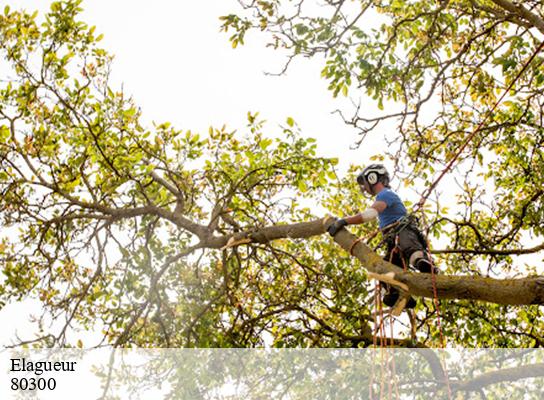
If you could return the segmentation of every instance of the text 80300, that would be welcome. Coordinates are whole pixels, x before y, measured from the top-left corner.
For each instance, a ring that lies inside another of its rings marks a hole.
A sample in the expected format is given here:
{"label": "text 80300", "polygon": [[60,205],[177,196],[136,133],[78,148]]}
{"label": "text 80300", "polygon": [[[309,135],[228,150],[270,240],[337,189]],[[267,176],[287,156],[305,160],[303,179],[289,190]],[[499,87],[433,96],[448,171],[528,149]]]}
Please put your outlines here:
{"label": "text 80300", "polygon": [[54,378],[30,378],[11,378],[11,390],[20,390],[24,391],[28,390],[30,391],[37,390],[54,390],[56,387],[56,382]]}

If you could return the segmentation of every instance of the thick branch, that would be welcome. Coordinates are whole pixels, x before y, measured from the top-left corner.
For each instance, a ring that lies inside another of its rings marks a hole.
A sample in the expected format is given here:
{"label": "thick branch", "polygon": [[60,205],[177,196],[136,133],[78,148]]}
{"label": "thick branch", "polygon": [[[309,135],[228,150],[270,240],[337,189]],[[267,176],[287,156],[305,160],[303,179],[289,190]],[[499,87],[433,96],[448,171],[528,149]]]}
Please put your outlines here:
{"label": "thick branch", "polygon": [[504,9],[516,15],[529,22],[541,32],[544,33],[544,20],[524,7],[522,4],[515,4],[507,0],[492,0],[495,4]]}
{"label": "thick branch", "polygon": [[535,364],[527,365],[489,372],[467,381],[460,383],[462,384],[455,383],[453,386],[456,391],[477,391],[486,386],[502,382],[507,382],[516,381],[522,379],[538,377],[544,377],[544,363],[539,363]]}
{"label": "thick branch", "polygon": [[[471,276],[450,276],[438,275],[435,280],[438,298],[467,299],[485,301],[498,304],[513,305],[544,304],[544,277],[540,276],[517,279],[499,279]],[[406,284],[409,288],[412,295],[433,298],[432,276],[428,274],[405,272],[401,269],[385,261],[365,244],[360,241],[352,248],[353,255],[360,260],[363,265],[368,271],[382,274],[394,271],[396,280]],[[344,229],[336,235],[334,239],[340,246],[349,251],[353,244],[358,238]]]}
{"label": "thick branch", "polygon": [[[544,277],[539,276],[516,279],[499,279],[471,276],[449,276],[439,275],[435,278],[438,298],[463,299],[485,301],[499,304],[514,305],[544,304]],[[412,295],[433,298],[432,276],[428,274],[406,272],[392,264],[384,260],[369,247],[361,241],[356,242],[358,238],[343,228],[334,238],[334,241],[347,251],[351,249],[353,254],[369,272],[382,274],[394,271],[396,280],[407,285]],[[212,248],[223,248],[231,239],[231,243],[263,243],[282,238],[305,238],[326,233],[326,227],[333,221],[332,217],[307,222],[266,227],[252,231],[217,237],[209,238],[202,243],[203,247]]]}
{"label": "thick branch", "polygon": [[232,238],[234,242],[238,242],[244,239],[250,239],[250,242],[259,243],[266,243],[276,239],[289,238],[293,239],[302,238],[306,238],[317,235],[320,235],[326,232],[323,219],[319,219],[313,221],[291,224],[271,226],[244,232],[237,233],[233,235],[228,235],[217,237],[211,237],[203,243],[205,247],[218,249],[225,246]]}

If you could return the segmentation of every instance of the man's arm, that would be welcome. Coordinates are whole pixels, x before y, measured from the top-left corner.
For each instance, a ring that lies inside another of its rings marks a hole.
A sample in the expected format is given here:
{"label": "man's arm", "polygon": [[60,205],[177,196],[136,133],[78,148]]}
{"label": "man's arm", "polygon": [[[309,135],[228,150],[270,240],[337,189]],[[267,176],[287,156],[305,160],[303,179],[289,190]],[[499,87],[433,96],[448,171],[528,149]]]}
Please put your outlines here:
{"label": "man's arm", "polygon": [[355,215],[346,217],[344,218],[348,225],[353,224],[359,224],[369,222],[377,218],[379,213],[383,212],[386,209],[387,205],[384,201],[377,201],[364,211]]}
{"label": "man's arm", "polygon": [[332,224],[328,227],[328,233],[332,236],[336,235],[337,232],[345,226],[353,224],[359,224],[369,222],[377,218],[379,214],[385,210],[387,206],[386,202],[381,201],[377,201],[372,204],[372,206],[360,213],[337,220]]}

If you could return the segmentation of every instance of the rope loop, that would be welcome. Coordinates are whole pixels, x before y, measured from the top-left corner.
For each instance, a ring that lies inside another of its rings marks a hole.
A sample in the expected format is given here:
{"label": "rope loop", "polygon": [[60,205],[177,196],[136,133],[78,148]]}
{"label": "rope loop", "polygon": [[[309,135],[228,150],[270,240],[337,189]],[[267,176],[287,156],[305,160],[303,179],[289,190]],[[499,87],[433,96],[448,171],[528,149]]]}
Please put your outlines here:
{"label": "rope loop", "polygon": [[354,256],[353,252],[354,248],[357,244],[365,239],[364,237],[359,237],[352,243],[350,247],[349,252],[351,256]]}

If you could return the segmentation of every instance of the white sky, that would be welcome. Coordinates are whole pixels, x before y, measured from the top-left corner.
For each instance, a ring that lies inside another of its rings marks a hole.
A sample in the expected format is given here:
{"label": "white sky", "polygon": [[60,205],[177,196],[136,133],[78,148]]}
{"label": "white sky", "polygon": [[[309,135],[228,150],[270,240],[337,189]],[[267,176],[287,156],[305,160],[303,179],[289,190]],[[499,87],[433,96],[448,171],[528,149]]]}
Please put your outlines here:
{"label": "white sky", "polygon": [[219,16],[240,10],[236,0],[174,1],[170,0],[140,1],[118,0],[114,1],[94,0],[85,2],[85,19],[105,35],[102,45],[116,56],[113,68],[113,82],[124,84],[125,91],[133,96],[141,107],[147,120],[169,121],[179,128],[205,132],[210,125],[219,127],[225,124],[234,129],[244,129],[247,111],[258,112],[270,123],[268,127],[273,130],[289,116],[293,117],[306,135],[317,137],[323,150],[334,156],[346,151],[355,138],[354,133],[338,117],[330,114],[338,105],[326,89],[327,84],[320,76],[320,64],[301,59],[294,63],[285,77],[265,76],[264,71],[279,71],[285,59],[277,52],[266,48],[259,37],[249,34],[246,45],[232,50],[226,34],[219,32]]}
{"label": "white sky", "polygon": [[[112,88],[123,87],[126,94],[132,95],[143,111],[144,121],[171,122],[176,128],[206,133],[209,126],[221,127],[224,123],[230,128],[245,131],[247,111],[260,112],[261,117],[268,121],[267,128],[272,134],[279,131],[278,124],[285,124],[287,116],[294,118],[304,135],[317,138],[321,155],[339,157],[345,166],[347,161],[364,163],[374,151],[348,150],[356,138],[354,130],[345,125],[338,115],[331,114],[335,109],[350,104],[345,98],[335,100],[327,89],[327,82],[320,77],[321,66],[318,60],[299,59],[292,63],[286,77],[266,76],[264,72],[279,72],[286,60],[280,53],[264,46],[263,38],[251,33],[247,38],[246,45],[232,50],[227,34],[220,32],[219,16],[237,12],[240,8],[236,0],[210,0],[188,1],[158,0],[151,1],[135,0],[84,0],[82,19],[90,25],[95,25],[97,34],[105,34],[100,45],[115,57],[112,69]],[[8,342],[16,330],[24,338],[29,338],[32,327],[28,320],[29,303],[7,305],[0,313],[0,344]],[[0,0],[0,11],[7,5],[12,9],[40,10],[40,14],[49,9],[50,0]]]}

